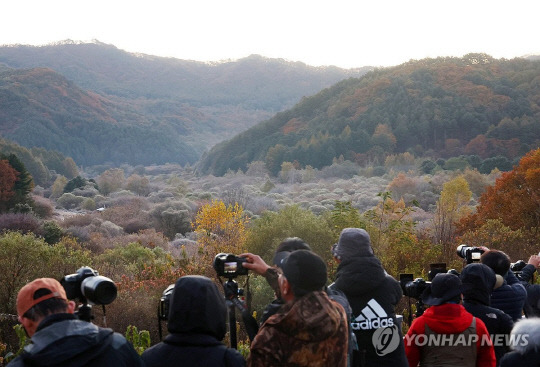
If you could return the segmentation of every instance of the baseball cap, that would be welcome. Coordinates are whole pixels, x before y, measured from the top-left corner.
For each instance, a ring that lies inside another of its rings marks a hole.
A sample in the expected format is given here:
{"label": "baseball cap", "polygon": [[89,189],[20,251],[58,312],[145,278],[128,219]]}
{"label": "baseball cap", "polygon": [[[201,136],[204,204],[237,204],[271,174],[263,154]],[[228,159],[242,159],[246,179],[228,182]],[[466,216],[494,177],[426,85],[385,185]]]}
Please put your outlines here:
{"label": "baseball cap", "polygon": [[433,279],[431,283],[431,287],[426,288],[422,297],[423,302],[428,305],[441,305],[451,300],[470,288],[469,284],[463,285],[459,277],[453,274],[445,273],[438,273]]}
{"label": "baseball cap", "polygon": [[323,259],[313,252],[306,250],[297,250],[290,253],[289,256],[282,260],[281,265],[282,271],[288,282],[298,289],[309,292],[313,291],[320,290],[324,287],[327,281],[327,268]]}
{"label": "baseball cap", "polygon": [[[39,278],[22,287],[17,296],[17,314],[20,316],[24,315],[27,311],[37,304],[51,298],[60,298],[67,301],[67,297],[64,289],[58,281],[52,278]],[[41,289],[48,289],[51,293],[45,295],[34,299],[35,292]]]}

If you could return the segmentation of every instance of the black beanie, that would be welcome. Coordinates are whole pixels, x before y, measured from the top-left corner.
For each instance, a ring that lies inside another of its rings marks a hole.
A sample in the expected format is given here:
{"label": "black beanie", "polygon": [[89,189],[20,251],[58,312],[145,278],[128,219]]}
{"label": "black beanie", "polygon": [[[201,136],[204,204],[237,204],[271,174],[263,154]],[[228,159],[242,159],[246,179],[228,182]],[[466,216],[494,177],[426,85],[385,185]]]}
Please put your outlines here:
{"label": "black beanie", "polygon": [[301,291],[308,292],[322,290],[327,281],[327,268],[325,262],[316,254],[307,250],[298,250],[290,253],[288,257],[282,261],[281,266],[283,273],[287,280],[292,286],[295,292]]}
{"label": "black beanie", "polygon": [[370,257],[375,256],[371,246],[369,234],[364,229],[358,228],[346,228],[342,230],[338,243],[332,247],[332,252],[335,257],[341,260],[347,259],[353,257]]}

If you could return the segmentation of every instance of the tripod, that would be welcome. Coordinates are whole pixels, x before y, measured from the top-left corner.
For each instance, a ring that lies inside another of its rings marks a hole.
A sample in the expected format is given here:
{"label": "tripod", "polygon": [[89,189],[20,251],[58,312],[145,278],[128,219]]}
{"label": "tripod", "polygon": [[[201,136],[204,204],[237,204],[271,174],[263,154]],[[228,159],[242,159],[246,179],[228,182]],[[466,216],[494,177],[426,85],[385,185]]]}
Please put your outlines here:
{"label": "tripod", "polygon": [[237,297],[243,294],[243,290],[238,287],[238,283],[231,278],[223,284],[225,295],[226,303],[228,308],[229,314],[229,326],[230,340],[231,348],[237,349],[237,342],[236,319],[236,308],[243,312],[246,310],[246,305]]}
{"label": "tripod", "polygon": [[[425,306],[422,300],[418,299],[415,303],[416,307],[415,317],[417,317],[422,316],[425,310]],[[412,309],[410,299],[411,301],[411,297],[408,297],[408,308],[409,312],[408,317],[409,327],[412,323],[413,316],[412,313]]]}

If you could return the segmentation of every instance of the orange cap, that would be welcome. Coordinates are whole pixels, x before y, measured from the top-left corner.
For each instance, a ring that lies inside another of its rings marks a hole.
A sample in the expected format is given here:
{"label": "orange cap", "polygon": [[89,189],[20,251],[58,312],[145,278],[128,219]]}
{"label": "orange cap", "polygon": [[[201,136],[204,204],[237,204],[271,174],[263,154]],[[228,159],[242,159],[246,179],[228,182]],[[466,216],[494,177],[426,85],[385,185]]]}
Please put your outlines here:
{"label": "orange cap", "polygon": [[[50,298],[60,298],[67,301],[67,297],[63,286],[56,280],[52,278],[39,278],[23,286],[17,295],[17,312],[19,316],[22,316],[35,305]],[[35,292],[40,289],[47,289],[51,291],[51,293],[38,298],[34,299]]]}

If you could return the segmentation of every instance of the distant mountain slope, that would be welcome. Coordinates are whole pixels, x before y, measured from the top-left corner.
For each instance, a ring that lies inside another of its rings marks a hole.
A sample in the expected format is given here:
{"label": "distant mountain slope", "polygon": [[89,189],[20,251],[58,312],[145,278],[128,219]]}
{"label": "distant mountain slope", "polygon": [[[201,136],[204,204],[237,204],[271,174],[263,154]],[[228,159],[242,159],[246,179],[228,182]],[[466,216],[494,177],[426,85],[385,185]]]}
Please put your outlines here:
{"label": "distant mountain slope", "polygon": [[169,126],[154,121],[137,112],[134,107],[108,99],[95,93],[82,90],[73,83],[49,69],[39,68],[35,69],[8,69],[0,70],[0,135],[29,147],[40,147],[61,152],[72,157],[80,164],[95,164],[107,162],[126,162],[144,164],[172,161],[183,163],[194,162],[197,158],[196,151],[186,143],[179,144],[180,135]]}
{"label": "distant mountain slope", "polygon": [[215,63],[208,63],[129,53],[112,46],[97,41],[93,43],[79,43],[65,42],[47,46],[32,46],[0,47],[0,62],[10,67],[21,68],[48,67],[58,72],[82,88],[111,95],[132,98],[168,98],[200,105],[231,104],[247,107],[278,111],[291,106],[303,96],[312,95],[322,89],[350,76],[359,76],[372,69],[370,67],[348,70],[335,67],[312,67],[299,62],[294,63],[279,59],[270,59],[255,55],[235,61]]}
{"label": "distant mountain slope", "polygon": [[202,158],[198,168],[203,172],[221,175],[228,170],[246,169],[249,163],[256,160],[265,161],[268,168],[275,174],[283,161],[296,161],[302,166],[309,165],[318,168],[331,164],[333,159],[340,156],[359,162],[374,162],[383,165],[385,156],[392,153],[409,151],[418,156],[446,157],[467,154],[483,157],[501,155],[513,158],[540,145],[540,62],[521,59],[497,60],[485,54],[472,54],[459,58],[442,58],[413,61],[396,67],[376,70],[360,78],[350,78],[303,100],[291,109],[283,112],[216,146]]}
{"label": "distant mountain slope", "polygon": [[[173,162],[194,162],[204,150],[295,104],[301,97],[311,95],[345,78],[362,75],[371,68],[346,70],[335,67],[317,67],[254,55],[240,60],[213,64],[129,53],[99,42],[83,44],[67,41],[52,45],[39,47],[18,45],[0,47],[0,70],[23,69],[47,68],[64,76],[67,80],[58,83],[70,83],[81,90],[70,89],[76,94],[41,102],[41,106],[27,101],[24,93],[32,93],[31,88],[40,88],[37,72],[11,85],[11,98],[21,98],[10,102],[10,107],[17,103],[34,118],[23,121],[36,131],[33,137],[21,132],[29,127],[22,125],[21,113],[12,108],[0,112],[0,125],[5,136],[29,147],[37,145],[60,150],[83,164],[102,163],[106,161],[135,164]],[[56,125],[69,126],[64,120],[84,121],[86,141],[79,141],[79,135],[70,136],[78,130],[60,129]],[[55,112],[36,117],[47,103]],[[138,144],[146,130],[149,136],[145,144]],[[62,150],[53,146],[61,143],[72,147]],[[112,146],[123,151],[116,154],[107,150]],[[115,123],[114,133],[108,133]],[[40,135],[49,140],[42,142]],[[19,89],[26,82],[32,83]],[[51,74],[42,74],[46,79]],[[136,148],[131,144],[137,141]]]}

